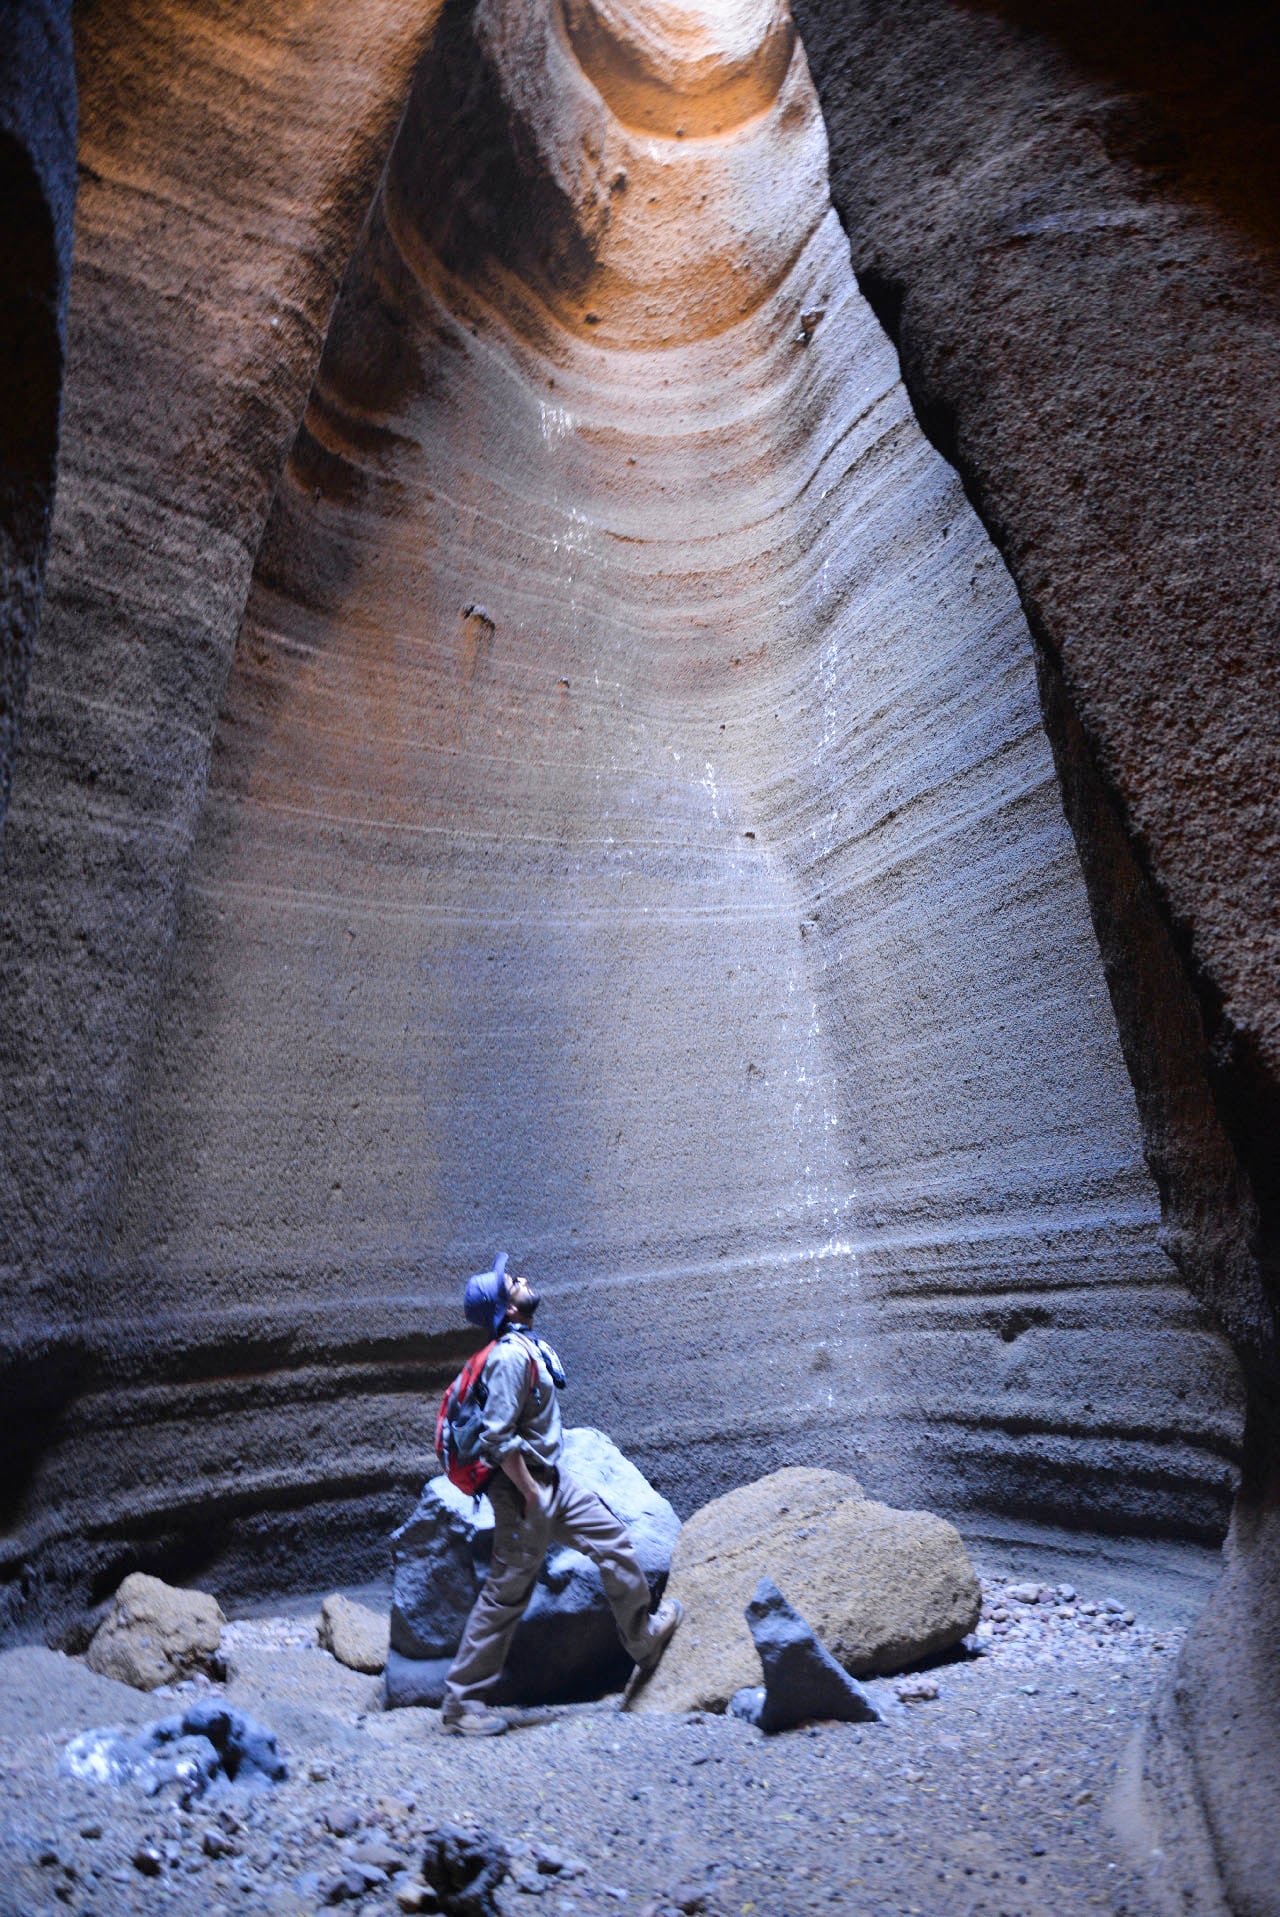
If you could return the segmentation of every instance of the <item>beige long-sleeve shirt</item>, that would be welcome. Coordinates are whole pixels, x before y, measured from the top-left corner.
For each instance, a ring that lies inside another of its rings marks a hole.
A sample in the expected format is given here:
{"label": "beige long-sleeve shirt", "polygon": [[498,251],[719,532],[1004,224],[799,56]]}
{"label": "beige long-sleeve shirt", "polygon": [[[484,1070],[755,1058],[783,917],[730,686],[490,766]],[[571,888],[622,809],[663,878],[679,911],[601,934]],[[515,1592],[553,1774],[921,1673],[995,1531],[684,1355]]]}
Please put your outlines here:
{"label": "beige long-sleeve shirt", "polygon": [[503,1458],[520,1449],[548,1468],[557,1465],[564,1444],[557,1392],[549,1371],[534,1341],[510,1330],[498,1339],[482,1373],[486,1396],[480,1449],[488,1462],[499,1467]]}

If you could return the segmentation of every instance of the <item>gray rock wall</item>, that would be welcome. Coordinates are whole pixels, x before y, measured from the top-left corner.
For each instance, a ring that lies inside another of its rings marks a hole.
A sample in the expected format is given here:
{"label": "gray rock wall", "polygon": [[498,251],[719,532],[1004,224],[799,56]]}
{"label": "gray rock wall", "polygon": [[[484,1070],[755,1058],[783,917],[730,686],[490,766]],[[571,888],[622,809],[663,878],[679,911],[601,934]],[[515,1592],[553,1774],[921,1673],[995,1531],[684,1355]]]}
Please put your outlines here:
{"label": "gray rock wall", "polygon": [[1122,5],[1100,16],[1061,6],[965,8],[924,0],[899,8],[798,6],[832,130],[835,188],[860,278],[898,343],[917,412],[958,465],[1014,576],[1040,646],[1046,709],[1085,865],[1153,1165],[1165,1196],[1170,1250],[1254,1367],[1275,1374],[1275,1224],[1279,1045],[1276,728],[1256,721],[1280,706],[1273,505],[1280,466],[1276,294],[1280,263],[1273,183],[1280,150],[1268,115],[1280,54],[1270,10],[1239,6],[1221,17],[1190,11],[1153,32],[1147,11]]}
{"label": "gray rock wall", "polygon": [[1277,1336],[1280,1109],[1280,814],[1277,810],[1277,480],[1280,476],[1279,135],[1280,34],[1273,9],[1005,4],[970,7],[923,0],[892,7],[799,0],[796,7],[831,130],[834,188],[861,281],[894,336],[917,413],[956,463],[1016,582],[1038,646],[1043,700],[1163,1211],[1163,1241],[1238,1350],[1249,1385],[1247,1460],[1222,1583],[1181,1660],[1145,1757],[1155,1841],[1168,1844],[1171,1882],[1194,1884],[1205,1859],[1216,1858],[1224,1879],[1187,1894],[1250,1912],[1275,1910],[1275,1749],[1280,1730],[1280,1589],[1275,1515],[1280,1489],[1280,1340]]}
{"label": "gray rock wall", "polygon": [[[316,7],[274,0],[266,6],[84,5],[75,17],[80,93],[79,197],[59,478],[44,615],[29,684],[5,840],[0,916],[0,1191],[0,1424],[7,1456],[1,1613],[35,1598],[64,1526],[49,1516],[62,1494],[41,1463],[63,1421],[96,1431],[96,1392],[146,1373],[155,1356],[98,1290],[103,1247],[133,1124],[135,1095],[173,942],[174,910],[202,803],[212,737],[262,526],[314,374],[338,283],[387,151],[431,13],[396,0]],[[128,1439],[121,1443],[121,1478],[161,1526],[168,1496],[131,1464]],[[55,66],[35,61],[32,97],[54,99]],[[191,1300],[177,1297],[172,1316],[189,1316]]]}
{"label": "gray rock wall", "polygon": [[[198,1561],[227,1589],[367,1570],[429,1460],[431,1396],[459,1359],[457,1286],[502,1243],[546,1280],[548,1323],[571,1366],[572,1418],[605,1426],[682,1508],[788,1461],[847,1466],[889,1501],[1213,1537],[1224,1523],[1239,1425],[1234,1367],[1157,1245],[1158,1206],[1038,700],[1032,647],[1012,584],[954,475],[922,434],[827,197],[826,144],[802,53],[764,8],[764,92],[695,85],[670,52],[675,124],[618,95],[607,44],[549,34],[537,8],[447,8],[345,282],[309,405],[271,509],[202,795],[217,672],[251,546],[175,552],[153,594],[154,632],[150,725],[185,741],[172,761],[119,750],[127,781],[100,832],[134,876],[62,888],[20,832],[18,878],[45,908],[17,950],[10,1045],[32,1047],[34,997],[62,1076],[17,1075],[24,1144],[45,1178],[13,1264],[47,1286],[12,1345],[15,1372],[46,1410],[13,1515],[10,1563],[35,1564],[81,1594],[138,1561],[172,1572]],[[69,520],[60,562],[95,606],[102,671],[126,644],[101,547],[75,542]],[[184,487],[240,478],[265,509],[268,464],[235,468],[226,440],[182,469]],[[55,1018],[69,922],[93,933],[75,1021]],[[51,833],[53,756],[34,751],[23,817]],[[171,801],[143,802],[156,765],[172,765]],[[182,624],[214,603],[217,647]],[[59,1152],[88,1138],[80,1186]],[[79,847],[96,813],[62,827]]]}

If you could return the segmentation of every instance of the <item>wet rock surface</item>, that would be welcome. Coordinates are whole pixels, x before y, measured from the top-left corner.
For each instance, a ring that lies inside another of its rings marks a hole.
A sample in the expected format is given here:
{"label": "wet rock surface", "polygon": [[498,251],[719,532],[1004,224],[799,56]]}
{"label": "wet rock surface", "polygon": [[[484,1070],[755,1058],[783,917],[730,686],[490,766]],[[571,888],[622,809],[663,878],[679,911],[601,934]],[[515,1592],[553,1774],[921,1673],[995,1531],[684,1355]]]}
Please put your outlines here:
{"label": "wet rock surface", "polygon": [[57,1758],[106,1688],[138,1714],[165,1704],[91,1675],[75,1660],[24,1651],[0,1657],[0,1878],[23,1911],[138,1912],[237,1911],[299,1917],[334,1904],[380,1913],[433,1908],[422,1870],[429,1840],[445,1825],[506,1850],[510,1869],[494,1892],[501,1916],[600,1917],[601,1912],[812,1917],[835,1908],[888,1917],[913,1907],[935,1917],[1057,1917],[1103,1907],[1139,1912],[1146,1889],[1110,1839],[1103,1809],[1131,1728],[1173,1659],[1184,1615],[1149,1569],[1137,1580],[1084,1564],[1066,1595],[1062,1570],[988,1575],[976,1647],[925,1672],[937,1695],[911,1706],[897,1701],[894,1678],[867,1680],[881,1725],[822,1724],[769,1738],[728,1715],[622,1715],[616,1701],[529,1713],[507,1737],[474,1743],[441,1737],[435,1711],[383,1711],[378,1682],[344,1670],[315,1642],[317,1608],[232,1622],[225,1633],[238,1674],[219,1693],[276,1729],[291,1774],[267,1793],[228,1793],[215,1806],[154,1800],[61,1776]]}

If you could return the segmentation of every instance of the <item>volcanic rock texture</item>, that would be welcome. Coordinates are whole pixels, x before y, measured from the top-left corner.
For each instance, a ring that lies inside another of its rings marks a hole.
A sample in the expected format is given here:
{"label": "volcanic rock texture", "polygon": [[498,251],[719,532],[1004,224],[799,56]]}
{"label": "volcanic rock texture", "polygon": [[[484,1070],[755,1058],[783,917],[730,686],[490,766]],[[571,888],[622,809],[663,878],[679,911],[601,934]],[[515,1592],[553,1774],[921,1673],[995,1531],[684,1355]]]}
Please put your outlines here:
{"label": "volcanic rock texture", "polygon": [[[1213,1536],[1224,1522],[1237,1429],[1232,1364],[1157,1246],[1158,1210],[1012,584],[949,468],[923,437],[828,200],[826,140],[802,51],[782,8],[482,4],[443,10],[342,288],[317,380],[270,511],[203,792],[227,649],[332,268],[414,41],[402,16],[341,14],[318,39],[279,16],[87,15],[85,196],[69,430],[47,620],[9,828],[8,1123],[24,1201],[13,1226],[11,1376],[34,1404],[11,1514],[10,1591],[44,1575],[96,1596],[135,1564],[236,1589],[369,1566],[429,1461],[430,1391],[457,1361],[457,1284],[504,1244],[546,1280],[575,1418],[605,1425],[682,1507],[789,1461],[845,1466],[888,1501]],[[172,206],[158,226],[143,166],[163,161]],[[337,153],[335,98],[362,129]],[[229,107],[189,130],[196,97]],[[151,97],[168,58],[179,93]]]}
{"label": "volcanic rock texture", "polygon": [[[431,22],[410,0],[267,0],[266,5],[87,3],[75,14],[81,117],[75,266],[57,504],[41,633],[22,718],[20,765],[6,823],[0,918],[0,1266],[5,1300],[0,1422],[4,1445],[5,1611],[35,1589],[67,1527],[38,1478],[41,1456],[61,1438],[63,1410],[100,1377],[107,1387],[152,1377],[156,1350],[123,1331],[101,1286],[102,1235],[116,1199],[138,1080],[173,939],[174,907],[201,807],[211,741],[262,526],[317,363],[337,287],[395,129],[408,79]],[[135,1508],[162,1511],[170,1500],[122,1442],[110,1513],[126,1484]],[[57,62],[37,54],[17,67],[36,101],[54,99]],[[152,1456],[165,1484],[183,1482],[190,1455],[168,1453],[171,1432]],[[97,1413],[88,1412],[80,1480],[88,1490],[99,1466]],[[172,1313],[190,1312],[193,1300],[175,1294]],[[31,378],[45,377],[33,346]]]}
{"label": "volcanic rock texture", "polygon": [[1245,1467],[1222,1584],[1186,1649],[1148,1752],[1148,1777],[1164,1795],[1172,1844],[1198,1828],[1204,1910],[1217,1857],[1231,1910],[1275,1912],[1280,1722],[1280,1276],[1280,448],[1280,30],[1273,7],[1036,4],[796,0],[831,132],[834,187],[861,280],[897,341],[917,412],[954,460],[1015,578],[1039,648],[1044,704],[1163,1207],[1170,1251],[1241,1353],[1249,1389]]}

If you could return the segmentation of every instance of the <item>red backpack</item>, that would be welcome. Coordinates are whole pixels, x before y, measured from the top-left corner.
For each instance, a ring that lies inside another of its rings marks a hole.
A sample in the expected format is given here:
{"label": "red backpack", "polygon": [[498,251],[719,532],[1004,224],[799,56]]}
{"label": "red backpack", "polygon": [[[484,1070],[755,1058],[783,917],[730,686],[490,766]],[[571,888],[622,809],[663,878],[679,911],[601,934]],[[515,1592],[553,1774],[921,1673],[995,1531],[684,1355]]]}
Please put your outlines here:
{"label": "red backpack", "polygon": [[[485,1365],[498,1340],[492,1340],[473,1355],[445,1391],[438,1410],[435,1435],[435,1449],[449,1481],[469,1495],[480,1497],[494,1474],[494,1468],[483,1459],[480,1444],[487,1393],[482,1378]],[[529,1378],[531,1386],[537,1383],[537,1364],[531,1354],[529,1360]]]}

